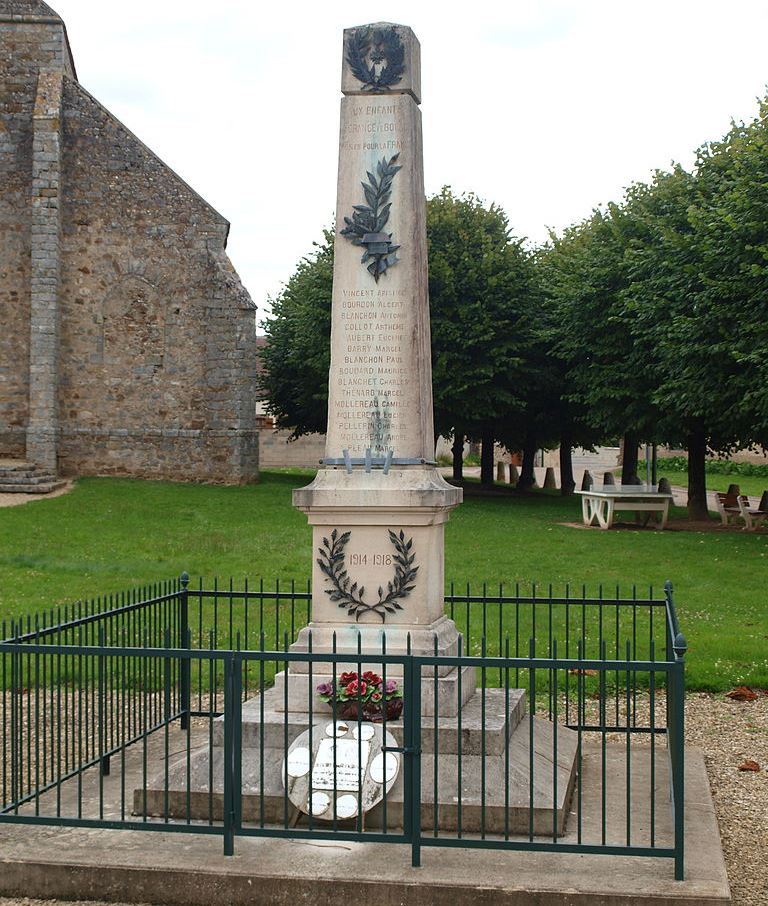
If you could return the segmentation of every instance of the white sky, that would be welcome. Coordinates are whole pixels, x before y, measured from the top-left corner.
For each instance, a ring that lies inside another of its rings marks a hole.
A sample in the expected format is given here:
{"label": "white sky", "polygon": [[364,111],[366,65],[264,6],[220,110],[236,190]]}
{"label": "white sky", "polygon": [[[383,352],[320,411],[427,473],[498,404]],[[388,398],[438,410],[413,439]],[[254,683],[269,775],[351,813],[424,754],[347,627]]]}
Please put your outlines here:
{"label": "white sky", "polygon": [[768,4],[763,0],[632,0],[530,0],[526,2],[399,2],[367,4],[345,0],[288,0],[262,3],[257,0],[129,0],[48,0],[66,21],[80,82],[232,223],[228,252],[261,312],[331,221],[335,202],[342,28],[383,19],[412,26],[421,42],[426,186],[429,195],[449,183],[456,192],[470,190],[505,207],[516,235],[543,242],[548,226],[560,229],[586,216],[595,205],[619,198],[624,187],[677,160],[690,166],[696,146],[726,133],[731,119],[751,119],[768,80]]}

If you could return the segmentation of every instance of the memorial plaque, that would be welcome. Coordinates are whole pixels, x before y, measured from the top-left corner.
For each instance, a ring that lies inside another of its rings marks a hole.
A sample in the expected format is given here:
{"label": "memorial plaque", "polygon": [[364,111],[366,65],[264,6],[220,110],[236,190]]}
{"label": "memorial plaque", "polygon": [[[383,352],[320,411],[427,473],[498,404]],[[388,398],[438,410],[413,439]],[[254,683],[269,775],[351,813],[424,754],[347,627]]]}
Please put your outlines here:
{"label": "memorial plaque", "polygon": [[[399,754],[383,751],[384,731],[382,726],[366,722],[343,722],[318,724],[312,728],[312,751],[310,752],[310,730],[305,731],[292,744],[283,763],[283,781],[291,801],[301,812],[326,820],[354,818],[361,810],[363,814],[378,804],[397,779],[401,762]],[[386,747],[396,747],[397,743],[391,733],[386,732]]]}

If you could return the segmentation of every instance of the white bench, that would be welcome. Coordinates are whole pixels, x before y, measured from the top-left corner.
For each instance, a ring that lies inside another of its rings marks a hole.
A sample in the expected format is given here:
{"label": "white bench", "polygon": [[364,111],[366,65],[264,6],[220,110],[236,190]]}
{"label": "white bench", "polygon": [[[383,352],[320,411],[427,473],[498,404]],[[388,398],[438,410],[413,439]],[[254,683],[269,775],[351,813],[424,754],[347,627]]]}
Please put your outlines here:
{"label": "white bench", "polygon": [[755,508],[750,506],[749,500],[746,495],[739,495],[737,499],[738,503],[739,512],[745,523],[744,531],[755,531],[768,517],[768,511],[759,507]]}
{"label": "white bench", "polygon": [[741,516],[741,511],[739,501],[739,494],[716,492],[715,498],[718,514],[719,514],[723,525],[728,525],[730,521],[737,519]]}
{"label": "white bench", "polygon": [[650,512],[661,512],[659,528],[664,530],[668,521],[669,506],[673,499],[671,493],[659,492],[654,486],[642,485],[605,486],[575,492],[582,496],[582,511],[584,524],[588,526],[596,524],[603,530],[609,529],[613,523],[614,513],[619,511]]}

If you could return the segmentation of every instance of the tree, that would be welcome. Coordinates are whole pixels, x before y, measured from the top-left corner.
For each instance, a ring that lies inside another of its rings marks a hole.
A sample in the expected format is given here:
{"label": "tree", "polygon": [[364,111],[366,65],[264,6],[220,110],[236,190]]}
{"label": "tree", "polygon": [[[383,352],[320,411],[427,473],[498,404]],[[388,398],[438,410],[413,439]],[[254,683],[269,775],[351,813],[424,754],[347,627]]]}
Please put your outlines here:
{"label": "tree", "polygon": [[493,444],[510,413],[523,409],[523,389],[528,378],[526,355],[533,342],[532,324],[536,298],[534,264],[521,239],[512,238],[506,213],[494,204],[487,207],[472,193],[456,196],[446,187],[427,202],[427,220],[435,423],[438,433],[455,435],[455,449],[461,449],[465,435],[482,441],[481,482],[493,484]]}
{"label": "tree", "polygon": [[325,433],[327,425],[328,375],[330,363],[331,298],[333,265],[333,231],[323,230],[323,243],[315,243],[316,251],[302,259],[283,290],[272,302],[272,315],[261,325],[266,329],[267,343],[261,352],[262,364],[259,388],[266,394],[266,410],[274,416],[276,427],[290,429],[292,440],[309,433]]}
{"label": "tree", "polygon": [[[438,433],[455,434],[457,442],[466,435],[493,439],[494,425],[507,416],[511,408],[521,405],[520,387],[524,385],[523,354],[531,341],[530,314],[533,265],[520,240],[510,238],[506,215],[494,205],[487,208],[473,195],[454,197],[447,188],[427,203],[427,219],[435,424]],[[333,253],[333,234],[327,230],[316,252],[304,258],[272,306],[272,316],[263,323],[267,336],[261,384],[278,427],[290,428],[293,437],[326,430]]]}
{"label": "tree", "polygon": [[637,470],[637,449],[640,441],[657,439],[660,414],[652,402],[648,361],[639,348],[633,324],[634,315],[622,294],[627,285],[626,251],[641,226],[623,206],[611,204],[604,210],[595,210],[590,218],[565,230],[561,236],[552,235],[549,243],[540,256],[543,283],[550,308],[551,344],[554,355],[561,361],[563,369],[563,402],[576,407],[568,419],[580,435],[590,444],[602,439],[623,437],[625,454],[622,469],[622,482],[629,482]]}
{"label": "tree", "polygon": [[637,340],[645,345],[654,363],[654,403],[666,413],[667,439],[673,443],[679,434],[688,453],[688,507],[691,518],[707,519],[705,460],[709,451],[726,454],[740,447],[766,442],[767,434],[764,350],[768,336],[766,327],[768,278],[768,192],[764,186],[768,157],[764,107],[760,118],[748,126],[735,126],[722,142],[705,145],[699,151],[695,173],[688,173],[678,166],[670,173],[657,173],[651,185],[635,187],[628,200],[634,214],[647,227],[643,241],[635,241],[627,254],[630,283],[623,294],[635,315]]}

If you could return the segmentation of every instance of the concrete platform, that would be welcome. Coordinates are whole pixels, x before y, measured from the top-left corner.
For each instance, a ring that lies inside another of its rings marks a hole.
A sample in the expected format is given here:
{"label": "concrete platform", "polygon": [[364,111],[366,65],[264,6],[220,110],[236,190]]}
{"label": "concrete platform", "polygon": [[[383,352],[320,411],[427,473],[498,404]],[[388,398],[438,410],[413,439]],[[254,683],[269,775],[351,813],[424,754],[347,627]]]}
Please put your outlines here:
{"label": "concrete platform", "polygon": [[[152,832],[0,824],[0,895],[101,900],[132,903],[273,906],[324,904],[345,900],[381,906],[425,906],[449,900],[453,906],[727,906],[731,901],[713,805],[701,751],[691,748],[686,755],[686,881],[676,883],[670,859],[429,847],[422,849],[422,868],[410,868],[410,847],[401,844],[236,837],[234,857],[222,856],[222,838],[163,832],[155,821]],[[584,747],[583,840],[597,840],[600,830],[599,748]],[[622,786],[623,747],[609,747],[607,755],[610,783],[606,829],[608,842],[622,842],[625,820]],[[120,820],[120,788],[131,790],[141,775],[142,750],[136,746],[127,759],[124,779],[117,760],[105,782],[104,819]],[[657,762],[657,844],[668,845],[670,831],[664,758]],[[633,757],[633,797],[647,805],[647,764],[638,747]],[[97,773],[91,772],[83,778],[83,816],[96,817],[99,807]],[[76,814],[76,785],[73,780],[62,790],[61,815]],[[641,808],[636,819],[634,843],[648,841]],[[41,797],[40,814],[51,814],[55,796]],[[576,842],[574,813],[563,843]],[[154,740],[149,754],[154,759],[159,740]],[[177,752],[180,734],[170,741]]]}

